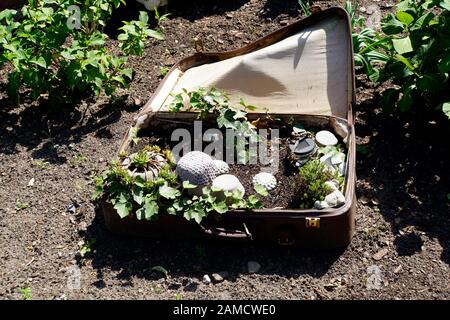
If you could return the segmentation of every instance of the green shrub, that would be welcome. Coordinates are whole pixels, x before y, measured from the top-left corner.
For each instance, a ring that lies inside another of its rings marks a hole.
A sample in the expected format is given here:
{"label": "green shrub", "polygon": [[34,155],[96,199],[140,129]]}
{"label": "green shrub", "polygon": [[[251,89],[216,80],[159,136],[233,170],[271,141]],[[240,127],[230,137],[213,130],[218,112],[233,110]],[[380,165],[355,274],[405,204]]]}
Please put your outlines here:
{"label": "green shrub", "polygon": [[[126,22],[121,29],[122,33],[118,37],[120,53],[114,55],[106,48],[107,35],[102,32],[114,8],[118,8],[123,0],[42,0],[38,1],[30,0],[28,5],[23,6],[20,12],[8,9],[0,12],[0,68],[9,66],[7,90],[10,97],[18,99],[20,89],[31,89],[33,99],[37,99],[43,94],[49,94],[49,98],[62,98],[66,95],[76,96],[80,93],[94,93],[98,95],[103,91],[109,96],[119,87],[125,87],[132,77],[132,70],[126,67],[127,55],[141,55],[147,39],[151,37],[163,40],[161,32],[149,29],[147,25],[148,17],[146,12],[141,12],[139,21]],[[72,5],[79,5],[79,15]]]}
{"label": "green shrub", "polygon": [[389,39],[382,36],[382,35],[371,28],[364,26],[364,17],[357,15],[357,12],[359,1],[354,4],[350,1],[346,1],[343,8],[346,10],[350,17],[352,32],[352,37],[354,56],[355,66],[361,66],[364,70],[370,80],[377,81],[379,76],[379,70],[373,66],[378,63],[386,63],[388,56],[380,51],[380,49],[388,49],[384,43],[389,41]]}
{"label": "green shrub", "polygon": [[450,85],[449,81],[450,65],[450,0],[406,0],[397,4],[395,14],[390,14],[382,21],[382,30],[390,40],[388,54],[389,58],[380,76],[380,81],[390,80],[399,87],[386,90],[383,97],[383,105],[386,111],[398,110],[402,112],[411,111],[424,112],[423,108],[427,107],[435,109],[442,109],[450,119]]}
{"label": "green shrub", "polygon": [[369,28],[364,28],[362,17],[356,18],[355,11],[350,1],[347,1],[345,7],[352,19],[353,35],[353,42],[355,54],[355,65],[361,65],[370,80],[381,82],[389,82],[395,86],[384,91],[381,103],[385,112],[395,112],[431,113],[435,110],[440,109],[450,118],[450,85],[449,81],[450,65],[450,0],[406,0],[397,4],[395,14],[390,14],[382,20],[381,28],[384,34],[379,33]]}
{"label": "green shrub", "polygon": [[312,208],[315,201],[323,201],[326,195],[329,194],[329,189],[324,182],[334,179],[340,180],[339,175],[328,170],[325,164],[316,159],[309,161],[299,169],[299,173],[295,178],[293,185],[294,192],[297,196],[292,203],[294,207],[305,208]]}

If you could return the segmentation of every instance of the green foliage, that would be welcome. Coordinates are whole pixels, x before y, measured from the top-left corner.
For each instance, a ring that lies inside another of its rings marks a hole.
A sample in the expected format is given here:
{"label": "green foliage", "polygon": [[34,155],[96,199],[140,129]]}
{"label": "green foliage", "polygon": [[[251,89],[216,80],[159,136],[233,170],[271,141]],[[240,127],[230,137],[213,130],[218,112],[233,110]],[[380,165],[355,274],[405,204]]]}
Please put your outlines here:
{"label": "green foliage", "polygon": [[255,190],[259,195],[264,196],[264,197],[269,195],[269,194],[266,188],[263,186],[259,184],[255,184],[254,187]]}
{"label": "green foliage", "polygon": [[160,66],[160,73],[162,77],[165,77],[169,71],[171,69],[165,66]]}
{"label": "green foliage", "polygon": [[93,246],[97,240],[94,238],[89,240],[84,244],[83,244],[79,251],[81,257],[85,257],[93,252]]}
{"label": "green foliage", "polygon": [[294,205],[301,208],[312,208],[316,200],[322,201],[329,192],[329,188],[324,183],[327,181],[334,179],[339,179],[339,176],[337,172],[333,174],[330,170],[328,170],[325,164],[316,159],[309,161],[299,169],[299,173],[295,178],[293,185],[297,197],[294,201]]}
{"label": "green foliage", "polygon": [[141,150],[134,156],[132,160],[132,164],[135,168],[139,169],[143,169],[146,168],[151,159],[149,154],[144,150]]}
{"label": "green foliage", "polygon": [[32,165],[39,169],[39,170],[43,170],[47,169],[50,165],[50,163],[48,161],[36,160],[32,162]]}
{"label": "green foliage", "polygon": [[299,0],[298,2],[302,10],[305,15],[306,16],[312,15],[311,14],[311,12],[309,8],[311,6],[312,2],[312,0]]}
{"label": "green foliage", "polygon": [[386,90],[383,99],[383,107],[387,112],[398,111],[402,112],[413,111],[425,111],[424,108],[428,106],[434,109],[440,109],[450,118],[449,110],[450,98],[450,84],[449,80],[450,66],[450,1],[446,0],[406,0],[397,4],[395,14],[390,14],[382,21],[382,29],[389,40],[387,54],[389,58],[380,76],[381,81],[390,81],[399,87]]}
{"label": "green foliage", "polygon": [[[211,213],[223,214],[232,209],[242,209],[249,210],[261,208],[261,203],[257,197],[253,195],[245,199],[243,194],[238,191],[221,193],[222,191],[204,187],[200,195],[191,195],[190,190],[198,187],[185,181],[181,182],[173,169],[173,165],[167,165],[160,170],[158,175],[153,181],[145,181],[139,176],[134,177],[130,176],[120,163],[114,162],[101,175],[94,178],[96,189],[93,195],[93,201],[103,196],[112,204],[118,215],[122,218],[130,216],[134,208],[137,220],[152,220],[164,213],[181,216],[188,220],[193,220],[199,223]],[[144,153],[150,150],[160,150],[168,161],[172,155],[157,148],[147,147],[137,153]],[[138,161],[142,166],[146,160]]]}
{"label": "green foliage", "polygon": [[354,4],[350,1],[346,0],[343,8],[346,10],[350,17],[352,32],[352,38],[354,54],[355,65],[363,67],[364,71],[370,80],[377,81],[379,76],[379,71],[373,65],[377,63],[384,63],[388,60],[388,56],[379,51],[384,48],[387,48],[384,43],[390,40],[384,37],[379,33],[370,28],[364,26],[364,18],[361,16],[357,16],[357,11],[359,4],[359,0]]}
{"label": "green foliage", "polygon": [[29,207],[30,206],[26,203],[22,202],[18,199],[16,200],[15,209],[16,211],[20,211],[25,209]]}
{"label": "green foliage", "polygon": [[238,158],[241,163],[248,163],[249,155],[245,147],[248,143],[255,143],[261,140],[254,125],[247,120],[247,110],[253,111],[257,108],[251,105],[247,105],[241,98],[239,103],[239,107],[233,106],[226,93],[220,91],[215,88],[205,88],[201,87],[196,90],[189,92],[183,88],[183,93],[174,95],[173,100],[169,107],[169,112],[179,112],[183,111],[198,112],[197,119],[202,120],[211,115],[216,118],[218,128],[228,129],[233,131],[235,135],[235,146],[238,151]]}
{"label": "green foliage", "polygon": [[27,287],[23,288],[20,288],[19,291],[22,296],[22,299],[25,300],[30,300],[32,299],[31,288]]}
{"label": "green foliage", "polygon": [[146,41],[150,38],[154,38],[160,40],[164,40],[164,35],[159,31],[153,30],[148,28],[148,20],[149,18],[146,12],[142,11],[141,10],[138,21],[132,21],[128,22],[124,21],[124,26],[118,29],[124,31],[117,37],[120,42],[119,46],[126,55],[135,55],[140,56],[144,53],[145,45]]}
{"label": "green foliage", "polygon": [[[132,77],[132,70],[126,67],[127,55],[141,55],[148,37],[162,39],[161,33],[147,28],[148,15],[142,11],[139,21],[126,22],[119,37],[119,47],[123,50],[118,56],[109,52],[106,45],[107,37],[103,30],[113,10],[125,2],[118,0],[88,0],[81,2],[77,0],[41,0],[31,2],[20,10],[5,10],[0,13],[0,69],[7,65],[11,67],[8,77],[7,91],[9,96],[17,100],[20,89],[25,88],[31,89],[33,99],[37,99],[43,94],[49,94],[49,98],[61,99],[66,95],[75,96],[80,93],[94,93],[98,95],[103,91],[108,95],[112,94],[117,87],[125,87]],[[72,5],[80,5],[80,17],[70,10]]]}
{"label": "green foliage", "polygon": [[[450,85],[449,81],[450,65],[450,0],[405,0],[397,4],[395,14],[390,13],[382,21],[381,27],[384,35],[364,27],[362,17],[357,18],[350,1],[346,2],[345,7],[352,19],[354,53],[355,51],[355,64],[363,66],[365,72],[371,81],[388,82],[397,85],[384,91],[381,104],[385,112],[429,112],[440,108],[450,119]],[[384,68],[376,68],[382,64]]]}

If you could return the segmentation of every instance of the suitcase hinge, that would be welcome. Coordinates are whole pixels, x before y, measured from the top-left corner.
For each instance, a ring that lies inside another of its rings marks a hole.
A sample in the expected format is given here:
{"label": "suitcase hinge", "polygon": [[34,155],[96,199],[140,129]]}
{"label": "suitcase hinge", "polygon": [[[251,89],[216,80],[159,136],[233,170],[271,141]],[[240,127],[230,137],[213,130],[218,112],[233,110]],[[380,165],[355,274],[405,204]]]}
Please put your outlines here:
{"label": "suitcase hinge", "polygon": [[312,228],[319,229],[320,227],[320,218],[315,218],[307,217],[305,220],[306,229],[307,228]]}

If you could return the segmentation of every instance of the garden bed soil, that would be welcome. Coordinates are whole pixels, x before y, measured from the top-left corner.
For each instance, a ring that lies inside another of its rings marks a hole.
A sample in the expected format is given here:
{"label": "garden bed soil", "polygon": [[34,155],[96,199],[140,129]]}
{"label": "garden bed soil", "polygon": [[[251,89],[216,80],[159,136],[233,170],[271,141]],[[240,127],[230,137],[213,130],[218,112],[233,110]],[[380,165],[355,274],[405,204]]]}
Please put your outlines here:
{"label": "garden bed soil", "polygon": [[[34,299],[283,299],[449,299],[450,249],[450,202],[446,199],[450,189],[449,144],[442,138],[450,136],[448,122],[407,119],[383,114],[379,105],[380,94],[385,87],[369,83],[363,75],[357,75],[356,133],[357,137],[357,217],[356,234],[347,249],[315,252],[293,249],[205,242],[156,241],[116,236],[106,231],[100,211],[90,199],[94,188],[91,178],[106,167],[107,161],[116,154],[123,136],[132,124],[137,111],[153,93],[161,78],[160,67],[173,65],[177,60],[195,53],[191,38],[198,36],[203,39],[205,51],[222,51],[240,47],[300,17],[297,0],[195,0],[189,1],[173,0],[168,10],[173,15],[164,24],[166,38],[164,42],[150,41],[143,57],[129,59],[136,76],[129,89],[120,91],[117,98],[110,100],[103,97],[84,100],[70,108],[57,108],[58,112],[48,115],[42,104],[30,102],[25,91],[19,106],[8,99],[5,93],[5,73],[0,73],[0,183],[0,299],[23,299],[20,288],[29,288]],[[375,5],[384,14],[393,8],[390,1],[364,1],[360,3],[365,9]],[[116,24],[131,16],[137,17],[139,7],[129,3],[129,8],[116,14]],[[203,275],[227,271],[224,281],[214,284],[204,283]],[[67,287],[72,268],[78,268],[81,276],[80,288]],[[95,239],[91,253],[82,259],[79,253],[86,243]],[[261,269],[256,273],[248,273],[248,262],[259,262]],[[168,278],[155,271],[154,266],[163,266],[169,273]],[[374,270],[380,270],[376,275],[379,286],[369,286]],[[375,13],[369,14],[367,9],[363,16],[376,22]],[[324,1],[316,3],[323,7],[341,3]],[[116,43],[112,40],[108,46],[114,48]]]}

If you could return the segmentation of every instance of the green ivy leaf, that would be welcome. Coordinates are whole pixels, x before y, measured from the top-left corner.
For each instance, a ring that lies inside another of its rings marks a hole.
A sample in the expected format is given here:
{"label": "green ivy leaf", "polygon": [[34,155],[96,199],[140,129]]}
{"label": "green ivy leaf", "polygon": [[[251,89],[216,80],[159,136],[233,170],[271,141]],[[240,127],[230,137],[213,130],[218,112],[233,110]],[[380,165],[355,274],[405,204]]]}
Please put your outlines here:
{"label": "green ivy leaf", "polygon": [[180,195],[180,191],[167,185],[168,184],[165,184],[159,187],[159,195],[167,199],[174,199],[178,196]]}
{"label": "green ivy leaf", "polygon": [[224,201],[217,203],[213,203],[213,207],[212,205],[213,210],[220,214],[223,214],[227,212],[228,211],[228,207],[225,202],[226,201]]}
{"label": "green ivy leaf", "polygon": [[264,197],[268,196],[269,194],[269,193],[265,187],[259,184],[254,184],[254,188],[257,193]]}
{"label": "green ivy leaf", "polygon": [[136,213],[138,219],[140,220],[144,218],[147,220],[151,220],[154,216],[158,214],[159,210],[159,207],[156,201],[152,200],[151,200],[147,198],[142,208],[138,209]]}
{"label": "green ivy leaf", "polygon": [[197,186],[189,183],[188,181],[183,181],[182,185],[183,189],[193,189],[197,188]]}
{"label": "green ivy leaf", "polygon": [[193,218],[199,225],[203,219],[206,215],[206,212],[201,208],[189,208],[184,214],[184,218],[188,220],[192,220]]}
{"label": "green ivy leaf", "polygon": [[250,195],[248,198],[247,202],[247,207],[251,209],[258,209],[262,208],[262,204],[258,198],[254,195]]}
{"label": "green ivy leaf", "polygon": [[145,199],[145,196],[143,190],[140,188],[133,188],[132,190],[133,200],[141,206]]}
{"label": "green ivy leaf", "polygon": [[119,201],[115,203],[114,208],[117,212],[119,214],[120,218],[124,218],[128,216],[129,215],[132,208],[132,207],[131,203],[127,202],[121,202]]}

